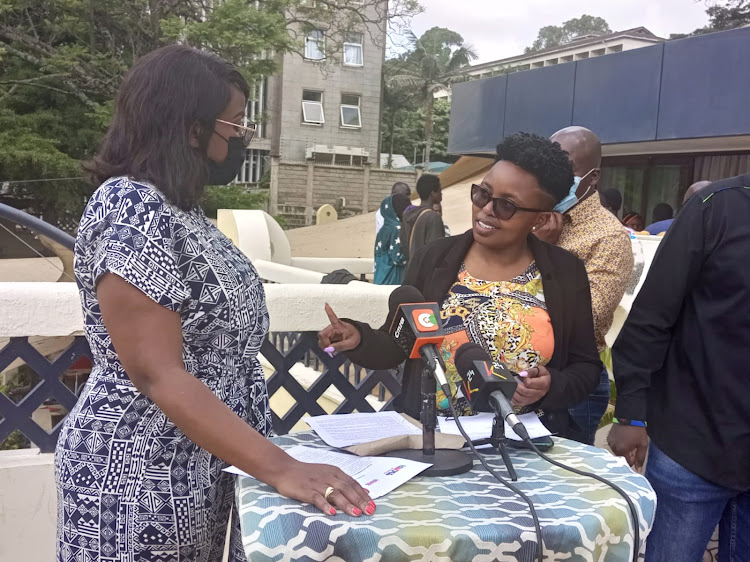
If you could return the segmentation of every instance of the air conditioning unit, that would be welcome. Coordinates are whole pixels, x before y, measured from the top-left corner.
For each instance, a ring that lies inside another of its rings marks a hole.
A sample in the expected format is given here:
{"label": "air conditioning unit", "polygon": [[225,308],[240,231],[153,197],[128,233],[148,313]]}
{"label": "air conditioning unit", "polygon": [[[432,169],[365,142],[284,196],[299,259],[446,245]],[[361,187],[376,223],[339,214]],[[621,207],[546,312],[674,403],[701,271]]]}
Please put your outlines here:
{"label": "air conditioning unit", "polygon": [[369,156],[369,152],[360,147],[336,146],[316,144],[306,150],[306,158],[317,162],[340,165],[352,165],[359,166],[368,162]]}

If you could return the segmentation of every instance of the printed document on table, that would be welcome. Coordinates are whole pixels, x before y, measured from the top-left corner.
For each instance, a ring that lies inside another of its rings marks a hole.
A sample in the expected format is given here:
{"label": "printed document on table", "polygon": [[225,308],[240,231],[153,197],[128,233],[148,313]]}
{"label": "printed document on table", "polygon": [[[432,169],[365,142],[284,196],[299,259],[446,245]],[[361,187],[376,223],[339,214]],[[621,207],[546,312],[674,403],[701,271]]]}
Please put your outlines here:
{"label": "printed document on table", "polygon": [[[495,413],[481,412],[471,416],[462,416],[460,419],[461,424],[471,441],[477,441],[490,438]],[[457,426],[454,418],[450,418],[439,416],[438,419],[439,428],[441,433],[460,435],[460,432]]]}
{"label": "printed document on table", "polygon": [[[491,437],[492,427],[495,413],[480,412],[473,416],[461,416],[460,421],[465,431],[472,441],[487,439]],[[535,439],[551,435],[551,433],[543,424],[535,412],[530,412],[518,416],[519,420],[523,423],[532,439]],[[441,433],[461,435],[453,418],[438,417],[438,421]],[[507,423],[504,423],[504,428],[506,438],[518,441],[523,441],[511,428]]]}
{"label": "printed document on table", "polygon": [[[530,412],[518,416],[518,419],[524,424],[531,439],[536,439],[553,435],[541,421],[535,412]],[[511,428],[506,422],[505,424],[505,436],[509,439],[517,441],[523,441]]]}
{"label": "printed document on table", "polygon": [[[336,466],[368,490],[372,499],[380,498],[419,474],[432,464],[390,457],[362,457],[321,449],[297,445],[289,449],[285,452],[300,462],[326,464]],[[244,476],[250,476],[237,468],[232,466],[223,470],[227,472]]]}
{"label": "printed document on table", "polygon": [[358,413],[331,415],[325,415],[303,418],[323,441],[331,447],[342,448],[387,438],[405,435],[421,435],[421,430],[409,422],[396,412],[389,411],[376,413]]}

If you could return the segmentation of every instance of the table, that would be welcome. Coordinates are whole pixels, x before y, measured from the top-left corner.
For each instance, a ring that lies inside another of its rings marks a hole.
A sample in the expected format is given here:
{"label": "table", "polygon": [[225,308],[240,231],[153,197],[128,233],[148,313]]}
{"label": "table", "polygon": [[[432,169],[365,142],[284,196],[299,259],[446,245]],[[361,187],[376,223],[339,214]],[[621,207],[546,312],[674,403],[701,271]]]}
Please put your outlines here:
{"label": "table", "polygon": [[[327,517],[312,506],[284,498],[267,485],[248,477],[237,477],[236,492],[245,552],[250,562],[335,560],[346,562],[420,560],[452,562],[506,560],[534,561],[534,527],[525,502],[493,478],[475,458],[473,470],[463,475],[441,478],[417,477],[377,501],[377,511],[372,517],[355,518],[341,513]],[[517,484],[534,502],[541,523],[546,561],[631,561],[633,540],[630,530],[630,513],[626,503],[614,490],[593,479],[576,475],[550,465],[530,451],[510,451],[519,479]],[[656,505],[655,493],[645,478],[631,470],[623,459],[615,457],[607,451],[556,437],[555,444],[548,454],[559,461],[580,469],[594,472],[613,481],[630,495],[640,512],[640,550],[645,552],[645,540],[653,522]],[[283,448],[301,444],[313,447],[327,447],[314,433],[306,432],[274,438],[274,442]],[[499,455],[487,455],[488,460],[504,477],[507,473]]]}

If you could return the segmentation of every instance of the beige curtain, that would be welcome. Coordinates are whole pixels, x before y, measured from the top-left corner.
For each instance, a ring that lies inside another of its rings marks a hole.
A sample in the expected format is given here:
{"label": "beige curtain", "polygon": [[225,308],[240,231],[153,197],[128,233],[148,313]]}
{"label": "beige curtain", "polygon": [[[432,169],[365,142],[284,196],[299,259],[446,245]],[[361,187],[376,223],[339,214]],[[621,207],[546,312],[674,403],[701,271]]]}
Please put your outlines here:
{"label": "beige curtain", "polygon": [[743,154],[741,155],[729,155],[699,156],[695,158],[694,179],[695,182],[703,180],[715,181],[743,174],[750,173],[750,154]]}

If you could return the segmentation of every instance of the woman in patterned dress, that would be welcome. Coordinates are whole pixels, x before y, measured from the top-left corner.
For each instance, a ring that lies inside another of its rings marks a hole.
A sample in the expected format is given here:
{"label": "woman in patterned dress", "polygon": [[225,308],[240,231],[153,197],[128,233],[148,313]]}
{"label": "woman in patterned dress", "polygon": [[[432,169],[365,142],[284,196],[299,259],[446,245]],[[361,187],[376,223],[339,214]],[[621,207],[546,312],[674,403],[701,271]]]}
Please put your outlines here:
{"label": "woman in patterned dress", "polygon": [[[113,123],[88,171],[102,183],[89,202],[81,220],[75,252],[75,270],[94,367],[81,396],[65,422],[58,441],[55,464],[58,493],[58,562],[117,561],[217,562],[221,559],[234,496],[233,476],[222,471],[229,462],[270,485],[287,497],[314,504],[326,513],[335,515],[334,506],[354,516],[375,511],[367,492],[336,467],[298,463],[266,439],[272,428],[265,377],[257,356],[269,324],[262,284],[249,260],[196,207],[204,185],[226,183],[236,177],[254,129],[242,125],[249,86],[235,68],[215,55],[182,46],[169,46],[141,58],[125,78],[119,93]],[[230,560],[244,560],[237,514],[232,515]],[[337,490],[326,500],[323,495],[329,486]]]}
{"label": "woman in patterned dress", "polygon": [[[441,349],[449,382],[460,413],[471,414],[469,404],[455,393],[460,378],[454,366],[455,351],[466,342],[481,344],[496,364],[502,363],[522,376],[512,402],[520,409],[534,409],[543,413],[542,420],[551,431],[572,437],[568,408],[585,399],[597,384],[601,368],[594,337],[589,282],[583,263],[569,252],[538,240],[532,233],[548,221],[554,206],[567,195],[574,180],[569,158],[559,145],[537,136],[520,133],[506,138],[497,148],[497,161],[480,184],[471,186],[473,228],[462,235],[434,241],[411,258],[403,282],[420,290],[427,300],[440,303],[442,323],[447,335]],[[366,324],[338,319],[328,307],[331,325],[320,333],[320,344],[346,352],[351,361],[369,368],[388,369],[407,359],[385,329],[391,323],[393,310],[384,327],[376,331]],[[421,360],[408,360],[406,366],[403,392],[395,401],[395,408],[414,416],[419,416]],[[441,390],[437,393],[438,413],[448,414],[448,399]]]}

